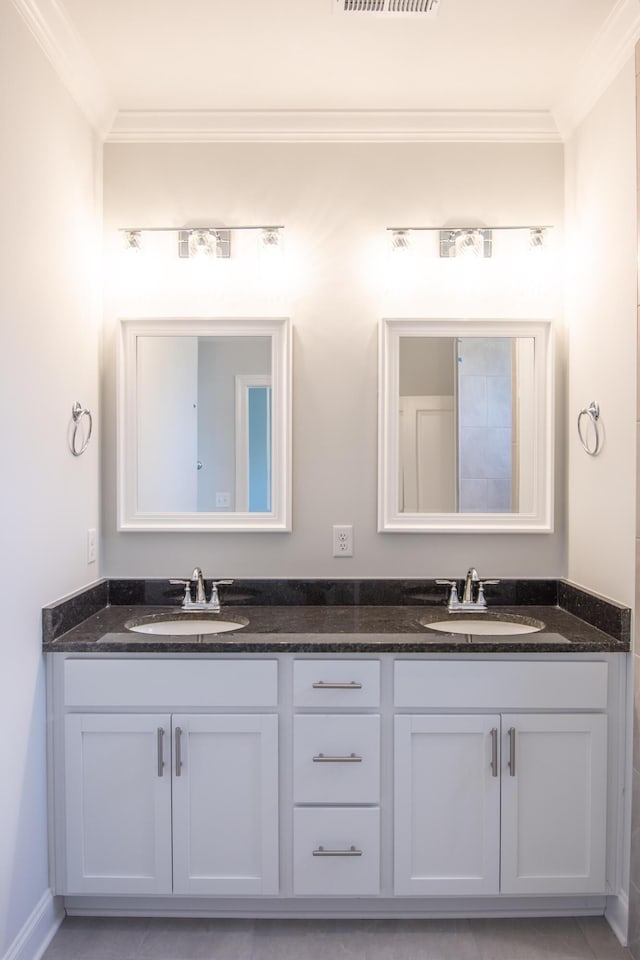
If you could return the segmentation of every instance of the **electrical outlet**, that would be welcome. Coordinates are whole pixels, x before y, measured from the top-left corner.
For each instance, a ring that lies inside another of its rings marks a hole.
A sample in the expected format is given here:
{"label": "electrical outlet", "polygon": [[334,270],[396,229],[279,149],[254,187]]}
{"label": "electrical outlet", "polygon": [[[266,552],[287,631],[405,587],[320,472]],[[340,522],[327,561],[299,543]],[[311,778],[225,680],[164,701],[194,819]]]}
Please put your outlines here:
{"label": "electrical outlet", "polygon": [[333,557],[353,557],[353,529],[352,525],[333,525]]}
{"label": "electrical outlet", "polygon": [[90,564],[96,562],[97,556],[97,535],[95,527],[87,530],[87,563]]}
{"label": "electrical outlet", "polygon": [[215,504],[216,508],[226,508],[230,507],[230,494],[227,492],[216,492],[215,497]]}

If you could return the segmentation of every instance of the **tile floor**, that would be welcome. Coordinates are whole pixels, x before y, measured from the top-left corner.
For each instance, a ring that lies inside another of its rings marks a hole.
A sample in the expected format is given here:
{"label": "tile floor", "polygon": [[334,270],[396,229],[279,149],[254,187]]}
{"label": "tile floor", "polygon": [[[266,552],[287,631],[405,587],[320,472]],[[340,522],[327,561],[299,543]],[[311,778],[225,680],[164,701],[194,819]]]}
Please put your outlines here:
{"label": "tile floor", "polygon": [[43,956],[43,960],[631,960],[631,954],[620,945],[604,919],[597,917],[579,918],[472,920],[220,920],[198,919],[107,919],[72,917],[66,919]]}

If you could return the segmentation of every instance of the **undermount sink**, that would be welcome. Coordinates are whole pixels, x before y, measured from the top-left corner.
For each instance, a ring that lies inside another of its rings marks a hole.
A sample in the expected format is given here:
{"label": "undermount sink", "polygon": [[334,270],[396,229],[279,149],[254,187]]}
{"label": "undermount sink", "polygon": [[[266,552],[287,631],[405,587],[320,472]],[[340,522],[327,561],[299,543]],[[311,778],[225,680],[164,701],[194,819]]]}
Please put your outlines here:
{"label": "undermount sink", "polygon": [[221,617],[216,614],[210,616],[185,614],[162,617],[155,615],[129,620],[125,625],[128,630],[138,633],[155,636],[198,636],[210,634],[216,634],[238,630],[246,626],[249,621],[245,618],[230,619]]}
{"label": "undermount sink", "polygon": [[543,629],[545,625],[542,621],[527,618],[517,619],[513,618],[505,619],[492,618],[488,619],[479,619],[467,617],[430,622],[425,620],[421,623],[430,630],[450,634],[480,635],[495,636],[510,636],[535,633]]}

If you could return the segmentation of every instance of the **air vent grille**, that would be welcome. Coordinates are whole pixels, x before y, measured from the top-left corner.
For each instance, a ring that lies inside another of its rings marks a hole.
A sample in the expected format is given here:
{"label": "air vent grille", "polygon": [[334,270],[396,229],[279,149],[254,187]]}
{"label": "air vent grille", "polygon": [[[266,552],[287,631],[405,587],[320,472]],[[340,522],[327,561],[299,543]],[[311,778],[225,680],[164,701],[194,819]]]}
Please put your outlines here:
{"label": "air vent grille", "polygon": [[441,0],[333,0],[334,9],[337,13],[351,16],[364,15],[383,17],[426,17],[433,16],[437,13]]}

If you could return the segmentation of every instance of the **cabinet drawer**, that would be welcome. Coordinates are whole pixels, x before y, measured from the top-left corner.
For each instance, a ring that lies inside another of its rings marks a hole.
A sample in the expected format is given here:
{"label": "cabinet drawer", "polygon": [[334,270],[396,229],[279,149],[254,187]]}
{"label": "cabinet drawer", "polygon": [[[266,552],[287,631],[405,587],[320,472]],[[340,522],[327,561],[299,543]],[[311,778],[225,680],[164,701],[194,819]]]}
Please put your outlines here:
{"label": "cabinet drawer", "polygon": [[549,662],[520,660],[496,662],[484,661],[412,661],[408,660],[395,663],[394,690],[394,702],[397,707],[411,707],[463,709],[481,708],[502,709],[605,709],[607,704],[607,662]]}
{"label": "cabinet drawer", "polygon": [[294,894],[299,895],[341,896],[356,895],[377,895],[380,888],[380,829],[378,808],[296,808],[294,812]]}
{"label": "cabinet drawer", "polygon": [[93,709],[112,707],[146,708],[163,706],[175,709],[198,707],[222,707],[277,706],[278,689],[276,660],[225,659],[159,660],[147,657],[143,659],[67,659],[64,666],[64,698],[66,706]]}
{"label": "cabinet drawer", "polygon": [[299,803],[378,803],[380,794],[380,716],[333,715],[297,715],[294,722],[294,802]]}
{"label": "cabinet drawer", "polygon": [[380,704],[380,663],[376,660],[299,660],[294,662],[294,705],[306,707],[374,707]]}

